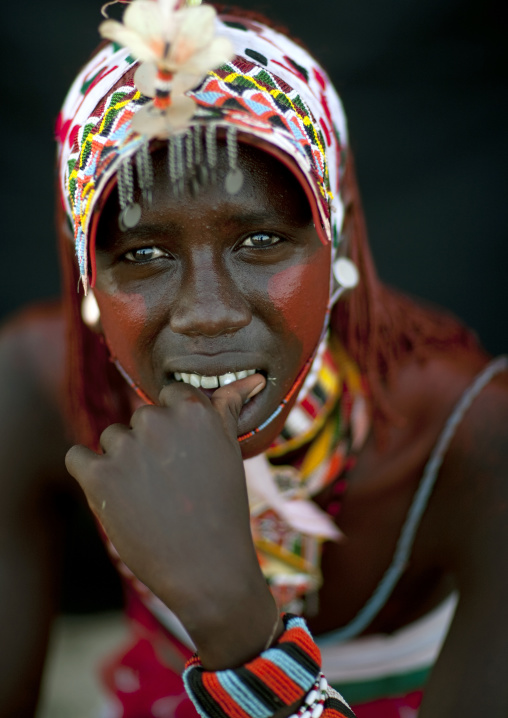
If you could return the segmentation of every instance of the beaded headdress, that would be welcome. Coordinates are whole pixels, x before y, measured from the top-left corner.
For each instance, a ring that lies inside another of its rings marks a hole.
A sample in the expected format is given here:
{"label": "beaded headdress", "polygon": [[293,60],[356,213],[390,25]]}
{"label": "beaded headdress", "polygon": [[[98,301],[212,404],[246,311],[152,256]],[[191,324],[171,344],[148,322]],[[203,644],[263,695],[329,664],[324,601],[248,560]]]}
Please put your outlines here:
{"label": "beaded headdress", "polygon": [[[346,142],[346,123],[342,105],[325,72],[307,52],[280,33],[257,22],[226,15],[217,18],[212,6],[189,6],[177,0],[132,0],[124,15],[124,24],[107,19],[100,31],[113,41],[103,46],[80,72],[67,96],[57,124],[61,194],[74,232],[79,270],[85,292],[95,278],[94,248],[98,201],[116,179],[120,205],[120,227],[135,226],[141,210],[133,198],[136,182],[146,203],[150,201],[152,176],[149,144],[155,137],[168,140],[168,172],[175,192],[180,192],[188,181],[196,192],[201,184],[214,180],[218,131],[226,134],[229,167],[224,190],[234,194],[241,187],[242,177],[236,165],[237,141],[251,142],[276,155],[297,173],[310,201],[317,230],[323,242],[330,242],[335,251],[339,242],[344,210],[340,192]],[[345,286],[352,278],[343,275]]]}

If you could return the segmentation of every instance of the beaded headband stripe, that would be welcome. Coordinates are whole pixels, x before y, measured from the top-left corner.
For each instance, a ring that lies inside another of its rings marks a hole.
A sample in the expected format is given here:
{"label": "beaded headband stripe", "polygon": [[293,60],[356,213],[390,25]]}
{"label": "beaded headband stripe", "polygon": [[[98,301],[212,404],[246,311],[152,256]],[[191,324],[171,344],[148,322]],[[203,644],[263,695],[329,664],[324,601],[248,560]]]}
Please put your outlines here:
{"label": "beaded headband stripe", "polygon": [[[258,23],[225,16],[216,20],[216,34],[231,41],[235,54],[232,60],[209,72],[198,87],[185,93],[195,102],[195,111],[188,125],[245,133],[289,156],[301,171],[319,214],[322,233],[336,247],[341,231],[343,207],[339,189],[346,137],[346,125],[341,103],[326,75],[309,54],[286,37]],[[137,177],[142,189],[149,191],[149,164],[137,161],[138,152],[147,156],[147,137],[131,129],[133,118],[150,100],[135,85],[134,75],[137,63],[128,50],[111,43],[102,48],[79,74],[66,99],[57,124],[59,144],[59,170],[62,199],[73,227],[80,273],[85,290],[89,283],[91,222],[98,199],[113,177],[126,178],[126,188],[134,177],[131,169],[126,176],[119,169],[136,156]],[[186,133],[186,129],[171,134],[169,145],[176,138]],[[128,195],[124,200],[124,209],[130,205]]]}

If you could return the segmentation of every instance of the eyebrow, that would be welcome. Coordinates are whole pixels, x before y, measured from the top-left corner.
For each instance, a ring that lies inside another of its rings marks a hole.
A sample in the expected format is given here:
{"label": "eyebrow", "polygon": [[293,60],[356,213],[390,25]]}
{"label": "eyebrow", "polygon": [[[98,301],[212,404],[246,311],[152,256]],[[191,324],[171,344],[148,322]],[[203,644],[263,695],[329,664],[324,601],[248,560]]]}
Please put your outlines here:
{"label": "eyebrow", "polygon": [[[261,211],[245,211],[228,214],[224,220],[220,220],[222,225],[236,226],[243,227],[253,225],[258,225],[278,223],[283,222],[296,227],[306,226],[307,223],[298,222],[291,216],[284,215],[276,211],[263,210]],[[147,238],[166,233],[179,234],[182,229],[182,223],[170,220],[162,222],[152,222],[148,221],[142,222],[134,228],[127,230],[124,234],[125,237]]]}

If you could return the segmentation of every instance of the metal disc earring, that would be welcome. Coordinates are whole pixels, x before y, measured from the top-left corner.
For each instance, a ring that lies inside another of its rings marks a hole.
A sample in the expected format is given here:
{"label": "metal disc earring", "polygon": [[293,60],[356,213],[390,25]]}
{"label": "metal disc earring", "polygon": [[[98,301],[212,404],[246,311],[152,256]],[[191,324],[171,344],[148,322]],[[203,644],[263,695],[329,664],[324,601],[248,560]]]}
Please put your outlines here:
{"label": "metal disc earring", "polygon": [[96,299],[93,290],[89,289],[81,304],[81,316],[84,324],[94,331],[98,331],[100,326],[100,310]]}

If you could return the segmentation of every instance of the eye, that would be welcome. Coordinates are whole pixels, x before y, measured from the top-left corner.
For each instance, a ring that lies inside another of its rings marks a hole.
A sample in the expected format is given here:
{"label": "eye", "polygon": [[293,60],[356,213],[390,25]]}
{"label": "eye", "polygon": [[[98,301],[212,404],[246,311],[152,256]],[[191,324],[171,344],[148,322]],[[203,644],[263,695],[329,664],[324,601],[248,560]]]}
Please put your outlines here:
{"label": "eye", "polygon": [[150,247],[142,247],[126,252],[124,256],[125,259],[130,262],[139,263],[147,262],[167,256],[167,253],[163,250],[155,246]]}
{"label": "eye", "polygon": [[259,232],[251,235],[242,242],[240,246],[244,247],[255,248],[267,248],[275,245],[281,242],[282,238],[275,234],[267,233],[263,232]]}

